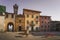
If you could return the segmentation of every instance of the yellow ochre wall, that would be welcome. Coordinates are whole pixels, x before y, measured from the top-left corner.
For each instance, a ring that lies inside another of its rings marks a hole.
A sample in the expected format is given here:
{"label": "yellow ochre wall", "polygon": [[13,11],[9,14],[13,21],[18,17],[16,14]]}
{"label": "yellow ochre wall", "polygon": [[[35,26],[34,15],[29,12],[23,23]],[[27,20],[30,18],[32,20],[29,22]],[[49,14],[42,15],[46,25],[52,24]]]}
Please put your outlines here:
{"label": "yellow ochre wall", "polygon": [[[8,14],[8,18],[6,18],[5,19],[5,23],[4,21],[5,25],[5,31],[7,31],[7,27],[8,23],[11,23],[9,22],[13,23],[14,27],[14,32],[15,30],[15,14],[13,19],[12,17],[11,19],[11,14]],[[6,15],[4,16],[6,17]]]}
{"label": "yellow ochre wall", "polygon": [[[35,31],[37,26],[38,28],[40,24],[39,20],[40,12],[37,11],[37,12],[33,10],[25,9],[24,8],[23,12],[25,16],[25,30],[28,25],[27,23],[27,19],[29,22],[33,21],[35,25],[34,28]],[[36,24],[36,16],[38,16],[38,20],[37,18],[38,21],[38,24]],[[32,14],[34,17],[32,19]],[[29,15],[29,17],[26,16]]]}

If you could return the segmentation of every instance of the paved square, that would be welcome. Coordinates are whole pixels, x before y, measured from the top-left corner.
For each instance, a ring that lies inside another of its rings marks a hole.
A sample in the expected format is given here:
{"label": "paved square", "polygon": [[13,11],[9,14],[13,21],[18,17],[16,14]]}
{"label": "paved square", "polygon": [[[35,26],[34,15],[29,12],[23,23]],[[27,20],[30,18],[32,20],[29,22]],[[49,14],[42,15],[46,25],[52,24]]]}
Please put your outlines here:
{"label": "paved square", "polygon": [[51,36],[45,37],[44,35],[42,36],[36,36],[29,34],[29,36],[27,37],[24,35],[19,34],[19,32],[3,32],[5,33],[0,33],[0,40],[60,40],[60,36]]}

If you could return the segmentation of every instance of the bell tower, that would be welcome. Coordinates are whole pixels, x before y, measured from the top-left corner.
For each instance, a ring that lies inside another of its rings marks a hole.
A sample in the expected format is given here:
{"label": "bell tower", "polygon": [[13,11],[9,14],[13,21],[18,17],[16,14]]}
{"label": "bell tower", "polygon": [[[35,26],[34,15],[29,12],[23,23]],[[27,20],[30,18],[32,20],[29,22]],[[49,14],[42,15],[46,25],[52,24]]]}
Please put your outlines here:
{"label": "bell tower", "polygon": [[18,5],[16,3],[14,6],[13,4],[14,12],[17,16],[18,10]]}

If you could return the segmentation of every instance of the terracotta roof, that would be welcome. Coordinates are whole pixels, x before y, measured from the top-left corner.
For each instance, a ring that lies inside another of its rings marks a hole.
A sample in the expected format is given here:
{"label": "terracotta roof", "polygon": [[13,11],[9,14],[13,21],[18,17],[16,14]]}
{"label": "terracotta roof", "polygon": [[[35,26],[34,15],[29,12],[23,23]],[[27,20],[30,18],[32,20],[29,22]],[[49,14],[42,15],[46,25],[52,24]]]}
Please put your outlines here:
{"label": "terracotta roof", "polygon": [[18,17],[25,17],[25,16],[20,14],[18,15],[16,16]]}
{"label": "terracotta roof", "polygon": [[42,17],[52,17],[50,16],[39,16]]}
{"label": "terracotta roof", "polygon": [[15,13],[11,13],[5,12],[5,14],[13,14]]}
{"label": "terracotta roof", "polygon": [[13,6],[13,7],[18,8],[18,5],[16,4],[14,5]]}
{"label": "terracotta roof", "polygon": [[28,9],[23,9],[24,12],[24,10],[29,11],[41,13],[41,11],[39,11]]}

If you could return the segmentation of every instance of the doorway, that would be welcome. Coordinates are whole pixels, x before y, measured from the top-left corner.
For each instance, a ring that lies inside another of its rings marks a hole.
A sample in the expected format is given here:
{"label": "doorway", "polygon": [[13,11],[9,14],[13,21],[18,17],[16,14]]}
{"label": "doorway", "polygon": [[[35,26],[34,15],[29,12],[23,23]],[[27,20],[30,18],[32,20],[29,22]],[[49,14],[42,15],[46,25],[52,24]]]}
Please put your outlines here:
{"label": "doorway", "polygon": [[19,27],[19,31],[22,31],[22,27],[20,25]]}
{"label": "doorway", "polygon": [[13,23],[8,23],[7,28],[8,33],[9,32],[13,32],[14,31],[14,27]]}

